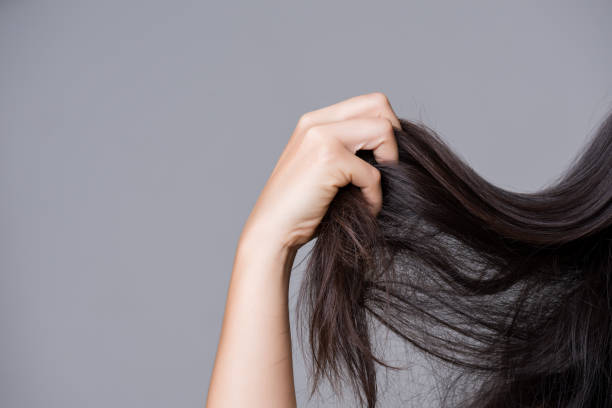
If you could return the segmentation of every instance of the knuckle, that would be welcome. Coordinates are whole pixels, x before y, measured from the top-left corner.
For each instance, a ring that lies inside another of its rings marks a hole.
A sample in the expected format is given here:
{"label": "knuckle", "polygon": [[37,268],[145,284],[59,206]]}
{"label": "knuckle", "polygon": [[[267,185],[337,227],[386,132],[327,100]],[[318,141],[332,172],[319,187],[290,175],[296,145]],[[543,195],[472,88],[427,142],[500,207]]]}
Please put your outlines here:
{"label": "knuckle", "polygon": [[385,94],[381,92],[374,92],[369,95],[369,96],[374,102],[375,105],[379,107],[385,107],[390,106],[389,100]]}
{"label": "knuckle", "polygon": [[334,142],[330,140],[320,139],[315,145],[312,151],[312,159],[313,163],[324,166],[335,165],[339,160],[339,153],[338,146]]}
{"label": "knuckle", "polygon": [[336,140],[325,132],[322,125],[314,125],[307,130],[304,134],[304,138],[308,146],[308,149],[314,157],[313,156],[313,161],[320,164],[329,164],[333,162],[337,159],[338,152]]}
{"label": "knuckle", "polygon": [[337,157],[335,153],[332,149],[326,147],[322,147],[314,152],[314,157],[312,161],[316,166],[327,169],[331,168],[338,162]]}
{"label": "knuckle", "polygon": [[375,183],[379,183],[381,179],[381,171],[376,168],[372,166],[372,178]]}
{"label": "knuckle", "polygon": [[313,125],[312,115],[311,112],[306,112],[299,117],[297,124],[298,127],[302,128],[306,128]]}
{"label": "knuckle", "polygon": [[316,153],[316,158],[318,163],[323,164],[330,164],[338,162],[338,153],[337,146],[333,143],[327,142],[323,142],[325,143],[321,143],[317,146]]}
{"label": "knuckle", "polygon": [[383,127],[383,131],[387,138],[393,135],[393,126],[391,122],[387,119],[385,118],[381,118],[382,120],[381,126]]}
{"label": "knuckle", "polygon": [[325,143],[324,131],[322,130],[322,126],[320,125],[315,125],[308,128],[308,129],[304,134],[304,138],[313,142],[317,144],[321,144]]}

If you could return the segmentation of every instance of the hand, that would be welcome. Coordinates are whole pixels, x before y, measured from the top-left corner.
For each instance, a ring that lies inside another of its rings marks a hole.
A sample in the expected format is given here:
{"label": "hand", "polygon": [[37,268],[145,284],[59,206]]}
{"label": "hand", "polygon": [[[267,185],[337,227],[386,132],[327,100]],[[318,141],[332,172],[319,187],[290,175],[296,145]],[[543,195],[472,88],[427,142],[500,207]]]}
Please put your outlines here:
{"label": "hand", "polygon": [[360,187],[371,208],[374,215],[379,213],[382,203],[380,171],[355,154],[359,150],[372,150],[375,160],[379,163],[398,160],[398,150],[392,127],[400,128],[400,124],[385,95],[378,92],[353,97],[326,107],[303,114],[263,189],[245,225],[243,235],[255,230],[259,244],[269,242],[288,248],[295,249],[309,241],[339,188],[350,183]]}

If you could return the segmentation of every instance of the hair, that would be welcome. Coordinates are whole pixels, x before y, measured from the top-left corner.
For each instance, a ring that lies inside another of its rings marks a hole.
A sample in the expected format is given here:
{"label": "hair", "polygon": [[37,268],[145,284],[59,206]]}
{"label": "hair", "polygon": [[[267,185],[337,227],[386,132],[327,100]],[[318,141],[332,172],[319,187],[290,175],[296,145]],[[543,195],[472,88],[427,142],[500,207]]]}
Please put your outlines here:
{"label": "hair", "polygon": [[308,360],[313,394],[324,378],[338,390],[340,384],[349,383],[362,406],[373,408],[377,405],[376,366],[394,368],[374,353],[372,322],[378,323],[429,356],[479,380],[473,390],[453,406],[470,407],[612,407],[612,113],[602,123],[564,173],[551,184],[535,193],[511,192],[486,181],[449,148],[434,131],[423,124],[400,118],[401,128],[393,128],[399,151],[399,162],[376,163],[370,150],[358,150],[357,155],[380,170],[383,206],[375,217],[359,188],[351,184],[340,188],[315,232],[316,239],[310,253],[298,299],[301,340],[308,339]]}

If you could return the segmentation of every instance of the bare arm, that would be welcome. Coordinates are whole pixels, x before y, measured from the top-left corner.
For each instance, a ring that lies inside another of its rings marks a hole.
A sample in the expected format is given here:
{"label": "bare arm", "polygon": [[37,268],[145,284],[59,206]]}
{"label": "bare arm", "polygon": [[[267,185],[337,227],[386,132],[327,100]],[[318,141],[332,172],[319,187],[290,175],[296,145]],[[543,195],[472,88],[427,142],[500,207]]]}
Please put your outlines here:
{"label": "bare arm", "polygon": [[265,236],[250,232],[241,236],[235,256],[220,340],[208,396],[207,407],[296,407],[293,378],[290,330],[288,308],[288,288],[290,271],[297,249],[284,248],[280,245],[261,245],[266,241]]}
{"label": "bare arm", "polygon": [[221,334],[207,399],[207,408],[264,408],[291,408],[296,406],[292,366],[291,341],[288,307],[288,287],[293,260],[299,247],[310,240],[339,187],[351,183],[361,188],[374,213],[378,212],[382,203],[378,170],[354,154],[359,149],[372,150],[376,160],[397,160],[398,151],[391,125],[399,127],[399,122],[383,93],[372,93],[351,98],[333,105],[307,113],[301,117],[288,143],[248,218],[238,243],[231,276]]}

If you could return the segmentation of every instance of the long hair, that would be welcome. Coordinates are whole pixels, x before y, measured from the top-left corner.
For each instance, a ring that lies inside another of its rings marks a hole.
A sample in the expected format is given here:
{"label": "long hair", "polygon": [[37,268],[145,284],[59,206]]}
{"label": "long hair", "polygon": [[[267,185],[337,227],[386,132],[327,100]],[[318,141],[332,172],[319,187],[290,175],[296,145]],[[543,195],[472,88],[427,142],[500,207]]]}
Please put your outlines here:
{"label": "long hair", "polygon": [[298,299],[301,338],[307,340],[313,394],[323,378],[336,387],[345,382],[352,386],[363,407],[374,408],[377,402],[376,366],[392,367],[374,353],[371,321],[375,321],[429,356],[482,380],[472,393],[453,406],[486,408],[511,407],[612,407],[612,115],[608,116],[564,173],[554,183],[535,193],[512,192],[495,186],[476,173],[427,126],[400,118],[401,128],[394,129],[399,151],[398,163],[376,163],[370,150],[357,151],[357,155],[381,171],[383,206],[377,216],[372,216],[359,188],[350,184],[340,189],[317,229]]}

